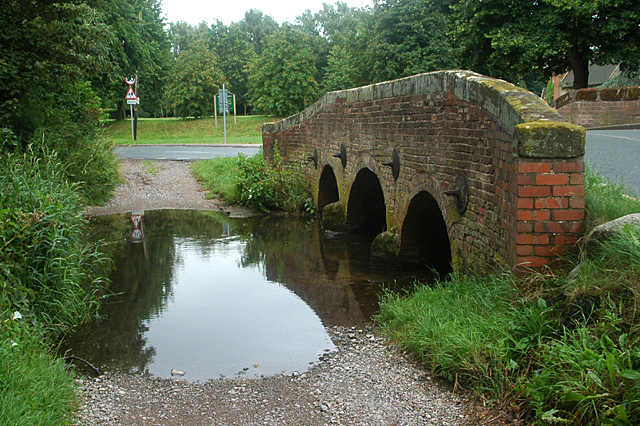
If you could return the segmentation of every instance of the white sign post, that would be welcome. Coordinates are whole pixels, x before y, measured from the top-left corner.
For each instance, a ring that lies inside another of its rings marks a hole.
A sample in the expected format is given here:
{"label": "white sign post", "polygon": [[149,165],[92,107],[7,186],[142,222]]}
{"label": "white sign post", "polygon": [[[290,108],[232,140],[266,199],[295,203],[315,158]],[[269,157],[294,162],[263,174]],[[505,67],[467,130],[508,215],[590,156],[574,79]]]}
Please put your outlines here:
{"label": "white sign post", "polygon": [[137,104],[139,101],[133,88],[133,86],[136,82],[136,77],[130,78],[125,77],[125,81],[129,86],[125,99],[130,106],[131,116],[132,134],[132,138],[135,142],[136,138],[134,124],[133,105]]}

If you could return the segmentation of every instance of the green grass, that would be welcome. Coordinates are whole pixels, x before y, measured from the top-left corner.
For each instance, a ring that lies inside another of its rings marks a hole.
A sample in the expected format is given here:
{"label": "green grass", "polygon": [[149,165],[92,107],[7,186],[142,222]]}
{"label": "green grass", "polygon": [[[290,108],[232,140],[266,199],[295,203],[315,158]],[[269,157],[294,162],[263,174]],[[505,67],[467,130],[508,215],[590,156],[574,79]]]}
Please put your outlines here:
{"label": "green grass", "polygon": [[192,171],[205,188],[209,191],[207,195],[208,198],[220,198],[231,204],[237,203],[238,199],[238,192],[236,188],[236,181],[238,177],[238,157],[219,157],[213,159],[195,162],[191,166]]}
{"label": "green grass", "polygon": [[640,213],[640,200],[636,198],[621,184],[611,181],[590,168],[588,166],[585,173],[585,201],[587,214],[585,224],[586,232],[588,232],[597,226],[604,223],[632,213]]}
{"label": "green grass", "polygon": [[67,369],[62,359],[55,357],[41,334],[23,319],[13,319],[10,311],[0,311],[0,425],[29,426],[70,425],[75,424],[74,411],[79,402],[75,391],[74,378]]}
{"label": "green grass", "polygon": [[[106,138],[113,141],[115,145],[130,144],[224,144],[224,133],[222,116],[218,118],[216,127],[214,117],[194,119],[167,118],[163,119],[151,118],[138,119],[137,138],[136,142],[132,141],[131,123],[129,119],[120,121],[110,120],[106,122],[103,131]],[[262,144],[262,124],[279,120],[277,117],[265,116],[238,116],[236,125],[232,116],[227,116],[227,144]]]}

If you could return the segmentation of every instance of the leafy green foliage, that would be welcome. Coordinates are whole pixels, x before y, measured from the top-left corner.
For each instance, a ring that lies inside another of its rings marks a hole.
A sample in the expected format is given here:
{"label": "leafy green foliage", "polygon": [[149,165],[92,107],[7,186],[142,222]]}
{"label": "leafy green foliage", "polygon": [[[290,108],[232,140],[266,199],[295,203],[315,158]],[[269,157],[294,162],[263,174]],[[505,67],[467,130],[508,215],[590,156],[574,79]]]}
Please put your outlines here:
{"label": "leafy green foliage", "polygon": [[238,156],[238,175],[236,183],[236,189],[240,204],[259,209],[266,212],[273,210],[281,210],[291,212],[298,212],[305,211],[310,199],[310,183],[299,170],[291,170],[283,168],[282,159],[275,147],[272,164],[267,164],[261,152],[251,158],[242,155]]}
{"label": "leafy green foliage", "polygon": [[637,69],[640,56],[640,27],[636,24],[640,19],[640,4],[634,0],[545,0],[533,2],[524,2],[513,0],[491,0],[480,2],[472,0],[460,0],[453,3],[455,26],[453,31],[456,41],[462,48],[463,65],[477,71],[515,82],[529,73],[543,74],[550,78],[551,73],[560,74],[568,70],[574,71],[574,88],[585,88],[588,83],[589,63],[599,64],[622,63],[625,68]]}
{"label": "leafy green foliage", "polygon": [[318,93],[318,86],[314,77],[315,67],[313,54],[302,34],[289,26],[285,26],[267,39],[267,46],[262,55],[249,65],[250,103],[258,110],[264,113],[282,116],[288,116],[299,112],[316,100]]}
{"label": "leafy green foliage", "polygon": [[358,70],[356,61],[347,50],[339,46],[334,46],[329,53],[328,63],[324,80],[324,87],[326,91],[342,90],[356,87],[356,82],[358,78]]}
{"label": "leafy green foliage", "polygon": [[259,55],[261,55],[266,47],[267,41],[270,35],[271,35],[279,29],[278,23],[269,15],[265,15],[262,11],[254,9],[245,12],[244,18],[238,23],[240,30],[247,34],[253,46],[255,52]]}
{"label": "leafy green foliage", "polygon": [[248,97],[249,85],[248,80],[247,67],[257,56],[248,34],[242,31],[239,24],[233,24],[228,27],[219,22],[211,27],[210,47],[218,53],[219,57],[223,59],[220,64],[222,71],[229,83],[228,89],[236,95],[236,106],[240,112],[243,110],[246,116],[248,104]]}
{"label": "leafy green foliage", "polygon": [[90,0],[86,2],[94,7],[101,19],[111,32],[107,54],[101,59],[107,67],[91,78],[92,86],[103,100],[103,107],[118,109],[118,117],[122,118],[126,88],[123,78],[138,75],[137,95],[141,98],[140,108],[152,114],[160,115],[164,80],[169,71],[171,62],[170,45],[167,34],[164,30],[160,0]]}
{"label": "leafy green foliage", "polygon": [[[0,9],[0,37],[3,46],[0,64],[0,125],[12,128],[19,140],[24,143],[35,129],[40,128],[41,111],[50,105],[42,104],[42,99],[72,89],[75,82],[82,81],[92,72],[98,72],[109,64],[102,60],[107,51],[107,44],[110,34],[109,28],[100,22],[97,12],[84,4],[79,4],[75,1],[46,2],[6,0]],[[25,108],[25,104],[38,105],[31,108]]]}
{"label": "leafy green foliage", "polygon": [[196,44],[180,54],[175,63],[173,73],[167,82],[166,95],[169,106],[181,117],[199,117],[207,115],[213,115],[215,106],[214,97],[226,82],[218,63],[218,59],[216,55],[200,42],[196,42]]}
{"label": "leafy green foliage", "polygon": [[220,197],[230,204],[235,205],[242,205],[268,212],[275,210],[295,213],[308,211],[311,203],[310,183],[299,170],[288,170],[283,167],[282,160],[276,147],[272,164],[267,164],[261,152],[252,157],[241,155],[235,158],[218,158],[197,162],[192,165],[192,170],[203,184],[210,191],[209,196]]}
{"label": "leafy green foliage", "polygon": [[75,188],[66,183],[62,166],[53,155],[39,159],[32,155],[17,156],[3,154],[0,160],[0,201],[0,310],[17,310],[26,316],[32,316],[52,334],[56,335],[89,318],[97,310],[102,281],[95,278],[105,260],[99,253],[83,244],[84,220],[79,214],[81,206],[79,194]]}
{"label": "leafy green foliage", "polygon": [[386,0],[375,4],[372,19],[372,24],[367,31],[368,47],[366,55],[368,65],[370,69],[370,77],[373,82],[389,80],[412,75],[423,72],[457,68],[459,63],[453,44],[448,35],[449,23],[447,16],[441,10],[439,2],[434,0]]}

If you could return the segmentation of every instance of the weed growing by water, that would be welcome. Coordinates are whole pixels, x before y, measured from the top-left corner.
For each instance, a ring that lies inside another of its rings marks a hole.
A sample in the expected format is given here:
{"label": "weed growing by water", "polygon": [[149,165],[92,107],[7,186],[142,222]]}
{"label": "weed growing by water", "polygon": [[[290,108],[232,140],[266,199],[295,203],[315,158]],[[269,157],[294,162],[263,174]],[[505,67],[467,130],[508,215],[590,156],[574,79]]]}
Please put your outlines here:
{"label": "weed growing by water", "polygon": [[273,211],[284,211],[294,213],[312,210],[310,184],[301,171],[297,169],[293,170],[284,168],[283,163],[276,146],[274,150],[274,157],[271,164],[267,164],[262,152],[250,157],[241,154],[234,158],[217,158],[194,163],[192,169],[202,183],[210,192],[210,196],[219,196],[231,205],[242,205],[268,212]]}

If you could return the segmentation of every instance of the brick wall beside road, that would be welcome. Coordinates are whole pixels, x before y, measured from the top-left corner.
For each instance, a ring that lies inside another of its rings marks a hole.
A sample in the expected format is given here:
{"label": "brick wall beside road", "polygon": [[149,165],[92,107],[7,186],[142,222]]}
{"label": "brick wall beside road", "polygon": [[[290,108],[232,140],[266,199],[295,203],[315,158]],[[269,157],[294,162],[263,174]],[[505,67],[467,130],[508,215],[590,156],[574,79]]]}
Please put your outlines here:
{"label": "brick wall beside road", "polygon": [[561,115],[568,121],[586,128],[636,124],[640,125],[640,86],[633,87],[609,88],[599,88],[574,90],[556,99],[554,106]]}

